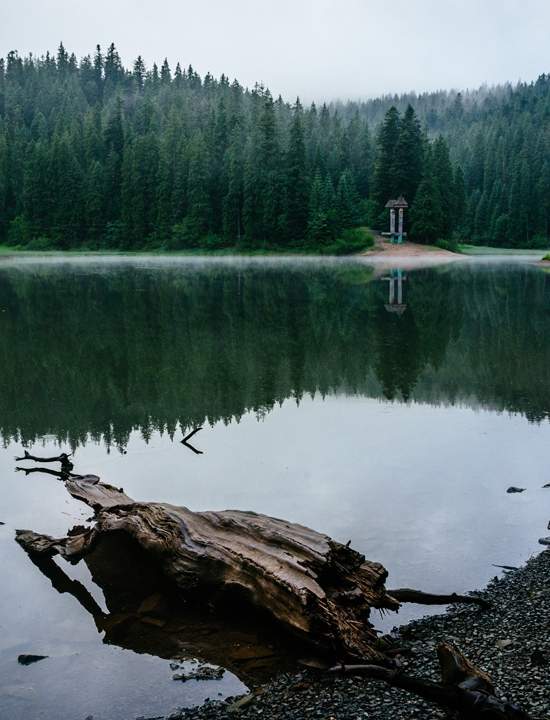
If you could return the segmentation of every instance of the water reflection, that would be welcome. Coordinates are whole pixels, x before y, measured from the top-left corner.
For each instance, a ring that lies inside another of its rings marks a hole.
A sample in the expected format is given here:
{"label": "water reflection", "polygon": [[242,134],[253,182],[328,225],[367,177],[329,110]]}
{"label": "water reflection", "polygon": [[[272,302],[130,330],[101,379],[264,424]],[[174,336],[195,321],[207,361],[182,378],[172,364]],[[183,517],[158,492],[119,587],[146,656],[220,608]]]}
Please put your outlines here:
{"label": "water reflection", "polygon": [[[179,651],[212,659],[209,637],[219,650],[218,635],[209,635],[213,619],[175,613],[167,600],[164,626],[142,622],[136,604],[127,604],[92,566],[63,566],[66,580],[37,572],[12,538],[16,526],[63,536],[69,525],[86,521],[90,510],[67,498],[62,484],[47,476],[16,474],[13,456],[21,454],[21,443],[46,445],[39,455],[58,454],[57,443],[77,447],[78,471],[96,473],[142,500],[167,501],[197,509],[246,508],[310,525],[356,547],[391,570],[391,585],[416,586],[433,592],[464,591],[483,584],[494,572],[491,562],[517,564],[533,551],[547,521],[541,486],[548,481],[545,459],[550,426],[525,422],[547,419],[550,411],[550,297],[547,274],[524,265],[470,265],[408,270],[400,275],[360,261],[310,262],[201,263],[169,261],[17,263],[0,267],[0,430],[6,449],[0,453],[2,492],[0,547],[5,574],[17,580],[0,586],[3,628],[0,644],[0,711],[14,718],[61,717],[59,707],[67,705],[66,716],[112,717],[111,709],[123,693],[134,715],[163,713],[179,704],[195,704],[214,692],[235,692],[235,676],[209,689],[173,682],[168,658]],[[193,438],[200,457],[171,441],[200,425],[205,430]],[[34,652],[52,657],[27,669],[17,666],[17,654]],[[234,644],[272,644],[245,626]],[[519,497],[506,496],[505,488],[516,483],[529,488]],[[35,700],[14,696],[24,688],[37,688]],[[106,447],[128,448],[128,454],[105,454]],[[387,311],[395,305],[407,305],[404,312]]]}
{"label": "water reflection", "polygon": [[47,435],[75,446],[90,437],[123,447],[133,429],[139,429],[146,440],[155,429],[173,434],[180,423],[185,429],[220,420],[228,422],[253,409],[260,417],[286,398],[345,391],[367,396],[443,404],[458,403],[518,412],[535,421],[547,417],[550,406],[550,346],[546,341],[550,327],[548,276],[529,267],[456,267],[403,272],[396,269],[377,283],[374,269],[358,262],[329,265],[252,265],[239,270],[220,263],[159,268],[129,264],[87,266],[75,264],[11,266],[0,269],[0,332],[2,336],[0,390],[0,430],[5,442],[16,438],[27,444]]}
{"label": "water reflection", "polygon": [[385,305],[385,309],[389,312],[393,312],[402,315],[407,308],[407,304],[404,300],[404,282],[408,278],[400,268],[391,269],[391,274],[382,278],[382,280],[388,282],[389,292],[388,302]]}
{"label": "water reflection", "polygon": [[57,593],[70,595],[93,621],[105,644],[174,661],[198,660],[235,673],[243,680],[257,682],[266,680],[276,672],[294,667],[300,648],[289,639],[283,638],[266,616],[256,613],[251,606],[243,613],[242,598],[232,605],[230,596],[213,594],[195,600],[189,595],[184,597],[172,587],[163,574],[158,563],[124,532],[115,532],[104,537],[84,559],[94,584],[102,591],[106,608],[105,612],[85,584],[70,577],[50,556],[29,554],[28,558],[50,582]]}

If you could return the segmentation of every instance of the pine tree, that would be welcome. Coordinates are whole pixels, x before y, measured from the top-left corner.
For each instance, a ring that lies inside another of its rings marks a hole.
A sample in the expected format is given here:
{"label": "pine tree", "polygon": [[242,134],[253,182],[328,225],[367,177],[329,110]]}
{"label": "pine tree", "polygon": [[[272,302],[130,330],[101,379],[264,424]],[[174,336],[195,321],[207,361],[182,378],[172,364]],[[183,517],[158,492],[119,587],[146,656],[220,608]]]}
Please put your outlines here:
{"label": "pine tree", "polygon": [[164,85],[169,85],[171,81],[171,71],[168,62],[167,58],[165,58],[161,67],[161,71],[160,75],[161,83]]}
{"label": "pine tree", "polygon": [[422,177],[423,169],[423,138],[420,124],[413,109],[410,104],[406,110],[399,126],[399,136],[393,152],[393,160],[390,165],[391,179],[393,186],[393,197],[403,195],[408,202],[412,204]]}
{"label": "pine tree", "polygon": [[336,216],[340,230],[352,227],[359,224],[359,198],[355,188],[352,175],[348,170],[341,174],[338,185],[336,204]]}
{"label": "pine tree", "polygon": [[133,71],[133,75],[137,88],[140,92],[143,91],[146,74],[146,69],[145,64],[140,54],[134,63]]}
{"label": "pine tree", "polygon": [[290,130],[289,146],[288,146],[285,171],[286,177],[286,220],[288,239],[293,243],[304,240],[307,231],[308,217],[308,181],[306,172],[306,156],[304,136],[302,107],[298,99],[294,108],[294,114]]}
{"label": "pine tree", "polygon": [[418,242],[432,244],[441,239],[444,226],[443,209],[434,164],[434,158],[431,149],[425,159],[424,178],[420,184],[410,211],[410,234],[412,239]]}
{"label": "pine tree", "polygon": [[395,151],[399,139],[401,122],[399,113],[393,105],[387,112],[379,132],[377,142],[377,151],[374,171],[373,188],[373,197],[376,204],[376,213],[377,217],[384,214],[384,208],[387,201],[395,197],[397,189],[393,172]]}
{"label": "pine tree", "polygon": [[465,183],[463,170],[461,166],[457,165],[454,172],[453,185],[452,216],[452,223],[453,229],[463,236],[464,230],[463,226],[465,217],[466,205]]}
{"label": "pine tree", "polygon": [[454,177],[447,144],[443,137],[439,136],[433,144],[431,166],[441,205],[442,215],[442,223],[440,229],[441,237],[445,238],[449,238],[454,228],[453,223],[454,217],[453,208],[455,196]]}
{"label": "pine tree", "polygon": [[227,190],[223,200],[222,218],[223,236],[226,242],[241,244],[243,229],[242,215],[243,211],[243,173],[242,150],[242,132],[240,124],[233,128],[229,145],[225,155],[225,175],[227,179]]}

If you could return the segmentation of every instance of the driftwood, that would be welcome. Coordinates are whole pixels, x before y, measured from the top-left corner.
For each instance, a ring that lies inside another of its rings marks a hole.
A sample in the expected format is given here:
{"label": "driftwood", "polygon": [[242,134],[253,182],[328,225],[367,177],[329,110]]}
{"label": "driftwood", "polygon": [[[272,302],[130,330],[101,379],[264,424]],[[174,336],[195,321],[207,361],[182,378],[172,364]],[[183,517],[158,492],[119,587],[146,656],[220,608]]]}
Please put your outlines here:
{"label": "driftwood", "polygon": [[60,556],[75,563],[93,551],[102,540],[116,533],[123,533],[137,543],[179,589],[208,597],[222,590],[238,594],[253,605],[267,610],[280,626],[336,657],[367,659],[371,662],[386,662],[386,657],[375,647],[377,635],[369,620],[371,608],[395,610],[400,606],[386,591],[384,583],[388,573],[382,565],[368,561],[356,551],[306,527],[250,512],[229,510],[221,512],[195,512],[168,504],[135,502],[120,489],[99,482],[95,475],[79,478],[70,476],[65,483],[69,493],[96,510],[95,524],[92,528],[76,527],[66,537],[58,539],[28,531],[17,531],[17,541],[33,558]]}
{"label": "driftwood", "polygon": [[394,687],[408,691],[426,700],[441,706],[459,720],[530,720],[530,716],[517,706],[497,697],[494,685],[489,675],[476,667],[454,646],[449,643],[442,643],[437,649],[441,672],[442,682],[438,683],[409,676],[396,669],[391,669],[373,664],[336,666],[329,671],[332,675],[342,673],[362,676],[383,681]]}
{"label": "driftwood", "polygon": [[395,589],[388,590],[388,594],[400,603],[414,603],[426,605],[444,605],[456,603],[467,604],[476,604],[484,608],[490,608],[490,603],[482,597],[474,595],[460,595],[455,593],[449,594],[436,594],[428,593],[408,588]]}
{"label": "driftwood", "polygon": [[[385,652],[369,619],[372,609],[399,610],[400,602],[441,603],[464,602],[486,605],[484,600],[476,596],[432,595],[409,589],[387,591],[385,585],[387,570],[378,563],[367,560],[357,551],[307,527],[254,513],[234,510],[215,512],[194,512],[186,508],[162,503],[138,503],[121,489],[102,483],[96,475],[78,475],[66,469],[66,454],[55,458],[39,458],[26,453],[23,459],[41,462],[62,461],[61,472],[38,467],[33,470],[52,473],[61,479],[72,496],[93,508],[95,514],[93,527],[75,526],[66,537],[54,538],[27,530],[17,530],[16,539],[36,564],[60,591],[72,593],[93,616],[97,625],[104,620],[82,588],[62,579],[52,559],[56,554],[73,563],[84,559],[101,588],[113,586],[113,559],[117,548],[118,573],[127,585],[126,597],[140,595],[139,586],[123,572],[122,568],[151,566],[150,576],[156,575],[144,593],[152,594],[161,577],[186,595],[185,601],[221,602],[243,611],[245,607],[259,608],[270,615],[277,625],[335,659],[391,665],[390,652]],[[111,612],[117,615],[124,604],[117,595],[111,603]],[[130,557],[139,551],[139,562]]]}
{"label": "driftwood", "polygon": [[192,437],[202,429],[202,427],[197,427],[190,432],[181,440],[181,444],[182,444],[196,454],[199,455],[203,454],[203,451],[199,450],[192,445],[189,441]]}
{"label": "driftwood", "polygon": [[69,459],[70,454],[62,453],[58,456],[46,457],[39,457],[30,454],[25,450],[23,456],[17,457],[14,459],[17,461],[21,461],[30,460],[35,462],[46,463],[60,462],[62,472],[70,474],[74,467],[73,463]]}

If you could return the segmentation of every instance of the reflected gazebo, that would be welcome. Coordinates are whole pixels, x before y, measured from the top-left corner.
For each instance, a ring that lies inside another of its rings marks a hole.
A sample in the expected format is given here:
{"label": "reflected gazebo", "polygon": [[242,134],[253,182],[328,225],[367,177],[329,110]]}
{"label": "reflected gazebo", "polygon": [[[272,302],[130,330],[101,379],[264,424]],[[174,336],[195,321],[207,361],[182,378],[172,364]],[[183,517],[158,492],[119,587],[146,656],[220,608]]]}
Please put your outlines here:
{"label": "reflected gazebo", "polygon": [[403,283],[408,279],[401,269],[392,269],[390,275],[382,277],[382,280],[389,283],[389,290],[388,301],[384,306],[387,311],[401,316],[407,308],[407,304],[404,300],[404,290]]}

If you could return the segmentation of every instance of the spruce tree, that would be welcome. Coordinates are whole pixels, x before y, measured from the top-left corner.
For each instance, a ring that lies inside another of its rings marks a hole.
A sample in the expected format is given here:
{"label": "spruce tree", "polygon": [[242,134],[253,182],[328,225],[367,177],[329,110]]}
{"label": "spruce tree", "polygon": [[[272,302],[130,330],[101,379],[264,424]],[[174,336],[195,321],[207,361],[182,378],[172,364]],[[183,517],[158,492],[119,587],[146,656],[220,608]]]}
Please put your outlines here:
{"label": "spruce tree", "polygon": [[376,223],[381,215],[385,215],[384,208],[387,201],[395,197],[397,188],[393,171],[395,154],[395,149],[399,140],[401,122],[399,113],[393,105],[386,114],[378,134],[376,159],[374,168],[373,189],[373,198],[376,204]]}
{"label": "spruce tree", "polygon": [[425,158],[424,177],[419,186],[414,201],[410,210],[410,237],[417,242],[431,244],[442,238],[444,227],[443,209],[435,170],[433,153],[429,149]]}
{"label": "spruce tree", "polygon": [[306,166],[306,159],[302,113],[302,107],[298,99],[294,108],[294,114],[290,130],[290,135],[286,161],[285,175],[286,187],[286,225],[289,241],[293,243],[303,241],[306,235],[308,219],[308,182]]}
{"label": "spruce tree", "polygon": [[399,126],[399,136],[393,152],[393,160],[390,165],[391,175],[391,181],[393,185],[393,197],[403,195],[408,202],[412,204],[422,177],[423,169],[423,137],[420,124],[413,108],[410,104],[406,110]]}

